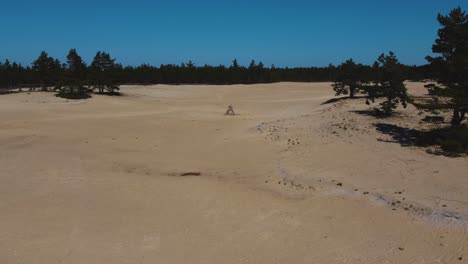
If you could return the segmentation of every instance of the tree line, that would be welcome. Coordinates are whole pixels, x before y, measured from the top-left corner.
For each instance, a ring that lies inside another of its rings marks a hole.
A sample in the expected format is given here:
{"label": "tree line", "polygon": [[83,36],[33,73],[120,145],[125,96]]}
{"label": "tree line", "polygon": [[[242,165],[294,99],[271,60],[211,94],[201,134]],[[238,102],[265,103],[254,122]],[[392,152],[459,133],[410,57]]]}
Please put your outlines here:
{"label": "tree line", "polygon": [[[40,87],[43,89],[63,85],[71,81],[76,82],[79,78],[82,86],[95,86],[99,80],[101,86],[104,81],[109,82],[113,87],[122,84],[245,84],[283,82],[316,82],[335,81],[342,70],[331,64],[325,67],[300,67],[292,68],[284,67],[266,66],[261,62],[251,61],[248,66],[241,66],[235,58],[230,66],[221,65],[217,66],[204,65],[199,67],[191,61],[177,65],[173,64],[156,66],[145,64],[138,66],[123,66],[112,58],[109,53],[99,51],[89,66],[82,60],[75,49],[71,49],[65,63],[51,57],[43,50],[39,56],[29,67],[8,60],[0,61],[0,88],[6,89],[13,88],[32,88]],[[410,66],[402,65],[405,79],[414,80],[428,79],[432,77],[427,65],[421,66]],[[372,79],[376,74],[372,66],[365,65],[357,73],[362,79]]]}

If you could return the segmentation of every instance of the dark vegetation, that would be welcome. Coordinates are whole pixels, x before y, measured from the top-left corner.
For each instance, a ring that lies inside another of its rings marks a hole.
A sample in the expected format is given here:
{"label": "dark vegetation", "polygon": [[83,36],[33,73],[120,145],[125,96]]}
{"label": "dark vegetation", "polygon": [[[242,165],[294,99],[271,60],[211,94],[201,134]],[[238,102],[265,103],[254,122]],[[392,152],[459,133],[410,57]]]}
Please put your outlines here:
{"label": "dark vegetation", "polygon": [[433,100],[429,103],[425,104],[418,104],[420,108],[431,111],[443,109],[452,111],[452,116],[451,123],[453,127],[460,126],[463,121],[468,110],[468,15],[459,7],[454,9],[446,16],[439,14],[437,19],[442,27],[438,32],[438,38],[432,48],[433,53],[440,54],[439,58],[427,56],[426,58],[433,67],[437,84],[432,84],[426,85]]}
{"label": "dark vegetation", "polygon": [[[199,66],[190,61],[179,65],[165,65],[155,66],[144,64],[136,67],[130,66],[123,66],[117,62],[107,52],[98,52],[89,66],[85,64],[75,49],[71,49],[65,64],[51,57],[45,52],[41,53],[37,60],[33,61],[32,66],[26,66],[6,60],[0,63],[0,91],[15,89],[27,89],[32,91],[39,87],[42,90],[47,91],[53,88],[61,94],[77,98],[81,94],[88,94],[91,90],[101,93],[114,94],[118,92],[119,85],[127,84],[244,84],[283,82],[310,82],[333,81],[340,77],[347,70],[331,65],[325,67],[291,68],[279,68],[274,66],[266,67],[260,62],[251,61],[247,67],[239,65],[238,61],[234,59],[231,66],[211,66],[207,65]],[[430,78],[430,73],[427,66],[402,66],[405,79],[418,80]],[[362,66],[356,74],[361,78],[368,80],[375,76],[375,70],[370,66]]]}
{"label": "dark vegetation", "polygon": [[27,89],[30,91],[34,91],[38,88],[44,91],[55,91],[57,96],[72,99],[78,99],[89,98],[91,92],[105,93],[113,95],[118,93],[119,87],[118,73],[121,67],[112,59],[108,53],[98,51],[89,68],[84,62],[75,49],[71,49],[68,54],[66,63],[62,64],[59,60],[53,58],[43,51],[36,60],[32,63],[32,67],[24,67],[15,63],[10,63],[7,59],[4,64],[0,62],[0,88],[1,93],[7,93],[16,88],[20,91]]}
{"label": "dark vegetation", "polygon": [[336,96],[342,95],[349,95],[350,98],[355,98],[356,94],[363,92],[362,87],[364,84],[369,82],[375,78],[376,74],[374,69],[369,66],[364,65],[360,64],[356,64],[351,58],[340,65],[336,69],[337,73],[334,82],[332,86]]}
{"label": "dark vegetation", "polygon": [[408,103],[412,103],[421,109],[436,114],[441,110],[452,110],[451,125],[456,127],[461,125],[468,110],[468,15],[458,6],[446,16],[439,14],[437,19],[442,27],[438,32],[438,36],[432,48],[433,53],[440,54],[439,58],[427,56],[428,65],[419,67],[421,78],[435,80],[437,84],[433,83],[426,85],[432,100],[421,100],[417,102],[413,102],[408,95],[403,81],[408,79],[408,67],[401,64],[394,53],[380,55],[372,67],[354,63],[352,59],[348,60],[337,67],[337,75],[332,86],[337,96],[343,94],[353,99],[357,93],[366,94],[367,98],[366,103],[374,102],[377,97],[386,99],[380,103],[380,108],[374,111],[387,116],[392,114],[394,109],[400,104],[406,107]]}
{"label": "dark vegetation", "polygon": [[71,49],[67,57],[67,64],[66,69],[64,72],[64,76],[56,85],[54,90],[58,91],[58,96],[72,99],[85,98],[89,97],[88,93],[91,90],[87,87],[85,87],[86,83],[86,71],[87,69],[82,59],[77,53],[75,49]]}
{"label": "dark vegetation", "polygon": [[336,80],[332,86],[336,96],[343,94],[348,95],[350,99],[356,98],[357,93],[365,95],[367,104],[374,103],[376,98],[385,98],[380,104],[380,108],[373,108],[369,113],[376,116],[383,117],[392,115],[399,104],[406,108],[407,105],[411,100],[407,93],[404,81],[408,78],[404,71],[407,71],[407,67],[401,64],[394,53],[390,51],[388,55],[382,54],[378,57],[372,67],[360,64],[356,64],[351,58],[337,67],[338,73]]}
{"label": "dark vegetation", "polygon": [[381,54],[374,64],[374,68],[376,72],[376,75],[372,84],[365,83],[361,88],[367,93],[368,97],[367,103],[381,97],[385,99],[384,101],[380,103],[380,109],[375,110],[377,113],[383,115],[388,116],[392,114],[399,104],[406,108],[407,104],[410,100],[405,86],[403,82],[405,79],[403,74],[401,65],[393,52],[391,52],[387,55]]}
{"label": "dark vegetation", "polygon": [[429,64],[420,68],[423,77],[436,81],[425,86],[428,90],[430,98],[422,100],[414,100],[408,96],[403,80],[408,79],[408,67],[399,63],[395,54],[391,52],[387,55],[383,54],[379,57],[372,67],[355,63],[351,58],[337,67],[338,74],[332,87],[337,95],[349,95],[349,99],[354,99],[356,94],[364,94],[367,98],[366,103],[374,102],[376,98],[381,98],[380,107],[365,111],[354,111],[359,113],[379,117],[387,117],[393,114],[398,105],[406,106],[410,102],[423,111],[426,111],[436,115],[424,117],[423,122],[438,124],[444,123],[444,118],[437,115],[444,111],[452,111],[452,116],[450,122],[452,127],[444,127],[424,132],[381,123],[376,125],[377,130],[383,133],[392,135],[393,140],[404,146],[412,145],[421,146],[439,146],[443,153],[468,153],[468,128],[463,122],[468,111],[468,15],[458,6],[446,16],[439,14],[437,18],[441,26],[438,32],[438,36],[432,48],[433,53],[441,55],[437,57],[426,57]]}

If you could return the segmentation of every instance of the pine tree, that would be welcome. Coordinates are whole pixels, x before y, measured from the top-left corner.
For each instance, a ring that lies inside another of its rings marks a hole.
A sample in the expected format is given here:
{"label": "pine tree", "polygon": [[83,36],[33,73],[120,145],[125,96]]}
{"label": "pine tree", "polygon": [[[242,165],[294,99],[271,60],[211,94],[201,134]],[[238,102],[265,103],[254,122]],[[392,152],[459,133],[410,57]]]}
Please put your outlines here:
{"label": "pine tree", "polygon": [[355,64],[355,63],[351,58],[337,67],[337,71],[338,73],[335,77],[335,81],[332,85],[333,89],[335,92],[335,96],[338,96],[342,94],[347,95],[349,94],[349,98],[354,98],[356,94],[360,92],[360,87],[366,83],[366,82],[362,76],[362,71],[363,65],[359,64]]}
{"label": "pine tree", "polygon": [[[7,88],[11,88],[13,87],[12,74],[12,67],[10,62],[9,59],[6,59],[4,65],[3,63],[4,81],[5,82],[4,84]],[[21,92],[21,88],[20,86],[20,90]]]}
{"label": "pine tree", "polygon": [[388,55],[382,54],[380,55],[374,65],[375,70],[377,73],[376,79],[372,85],[367,85],[363,86],[368,95],[368,99],[365,103],[369,104],[369,101],[374,102],[376,98],[386,98],[380,105],[380,112],[386,115],[391,115],[394,109],[396,109],[399,104],[406,108],[407,104],[410,100],[404,83],[404,77],[401,69],[402,67],[394,53],[390,52]]}
{"label": "pine tree", "polygon": [[48,54],[44,51],[42,51],[39,57],[33,63],[32,69],[38,74],[38,78],[40,83],[40,85],[43,91],[46,91],[48,87],[53,86],[56,79],[56,75],[59,74],[60,68],[61,68],[59,60],[54,60],[53,58],[48,56]]}
{"label": "pine tree", "polygon": [[436,77],[437,84],[432,84],[426,85],[433,100],[429,103],[423,103],[416,105],[425,110],[443,109],[452,110],[452,116],[451,123],[453,127],[459,126],[463,121],[468,110],[468,16],[459,6],[451,11],[449,15],[446,16],[439,14],[437,18],[442,27],[438,32],[438,38],[432,48],[433,53],[441,54],[441,56],[435,58],[428,56],[426,58],[431,65]]}
{"label": "pine tree", "polygon": [[65,74],[61,82],[55,88],[59,91],[58,96],[73,99],[81,98],[85,98],[89,97],[90,90],[85,87],[86,81],[86,66],[82,59],[78,54],[75,49],[71,49],[67,57],[67,64],[65,70]]}
{"label": "pine tree", "polygon": [[115,94],[119,89],[116,78],[116,74],[117,66],[114,59],[111,58],[110,54],[104,52],[98,51],[95,56],[90,66],[91,81],[90,83],[93,89],[97,89],[99,93],[104,93],[106,91],[111,94]]}
{"label": "pine tree", "polygon": [[256,70],[257,66],[255,60],[251,60],[251,61],[248,68],[248,82],[251,83],[256,83],[257,81],[257,72]]}
{"label": "pine tree", "polygon": [[232,65],[231,68],[236,69],[240,68],[239,67],[239,65],[237,59],[235,59],[232,61]]}

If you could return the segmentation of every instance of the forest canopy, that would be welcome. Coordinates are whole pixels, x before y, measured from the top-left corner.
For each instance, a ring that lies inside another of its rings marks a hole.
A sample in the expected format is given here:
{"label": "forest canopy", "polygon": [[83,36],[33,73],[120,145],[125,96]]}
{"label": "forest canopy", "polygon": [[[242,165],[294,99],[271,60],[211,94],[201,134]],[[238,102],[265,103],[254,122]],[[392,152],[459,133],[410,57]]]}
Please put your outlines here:
{"label": "forest canopy", "polygon": [[[161,65],[157,66],[146,64],[135,66],[124,66],[111,58],[109,53],[101,51],[95,56],[95,61],[88,65],[83,62],[83,67],[80,71],[80,76],[87,85],[96,84],[97,79],[101,80],[107,76],[113,79],[113,84],[237,84],[269,83],[276,82],[324,82],[333,81],[340,76],[340,69],[332,64],[324,67],[312,67],[282,68],[273,66],[267,67],[261,62],[251,61],[248,66],[241,66],[235,58],[230,66],[221,65],[217,66],[204,65],[200,66],[191,61],[185,63]],[[18,88],[55,86],[66,73],[69,65],[49,56],[44,50],[31,65],[26,66],[8,60],[0,61],[0,88]],[[403,72],[406,80],[419,80],[431,78],[432,76],[427,65],[421,66],[404,66]],[[359,72],[363,79],[373,75],[371,66],[363,67]],[[77,50],[73,49],[72,56],[79,56]],[[107,64],[102,62],[103,56],[108,60]],[[104,73],[99,71],[104,67],[108,67]]]}

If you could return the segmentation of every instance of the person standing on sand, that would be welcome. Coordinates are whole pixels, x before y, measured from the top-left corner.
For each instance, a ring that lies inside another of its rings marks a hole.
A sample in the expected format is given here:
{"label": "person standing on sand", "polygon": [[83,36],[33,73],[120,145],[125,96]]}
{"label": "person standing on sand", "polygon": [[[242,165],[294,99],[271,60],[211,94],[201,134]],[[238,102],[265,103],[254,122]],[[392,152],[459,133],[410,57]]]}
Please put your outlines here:
{"label": "person standing on sand", "polygon": [[229,105],[227,110],[225,114],[226,115],[235,115],[235,113],[233,109],[232,105]]}

